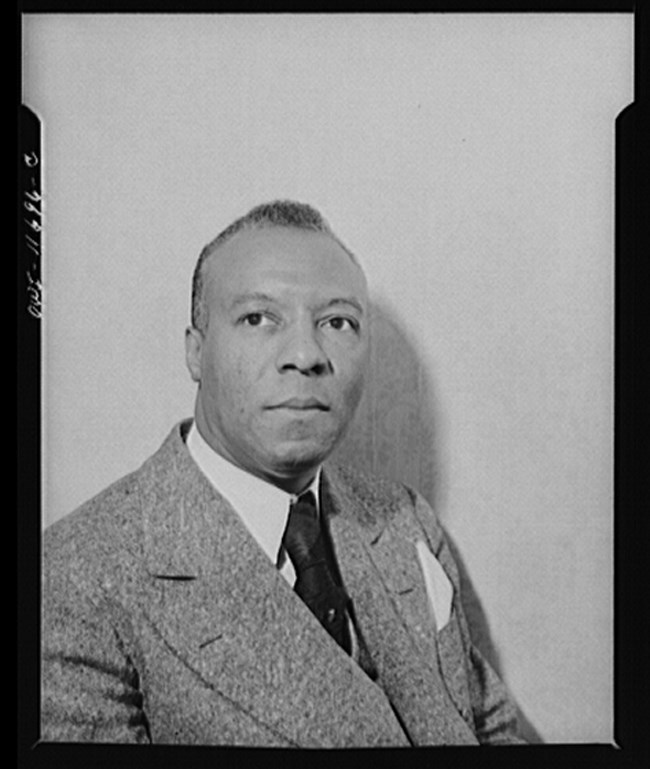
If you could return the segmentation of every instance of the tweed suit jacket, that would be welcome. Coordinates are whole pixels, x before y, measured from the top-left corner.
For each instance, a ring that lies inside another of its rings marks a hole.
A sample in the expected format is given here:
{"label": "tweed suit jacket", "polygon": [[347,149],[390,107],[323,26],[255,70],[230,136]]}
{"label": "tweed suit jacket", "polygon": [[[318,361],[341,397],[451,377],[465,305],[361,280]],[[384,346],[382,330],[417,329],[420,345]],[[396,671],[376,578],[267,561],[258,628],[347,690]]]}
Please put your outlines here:
{"label": "tweed suit jacket", "polygon": [[[328,520],[341,574],[353,604],[358,637],[371,661],[370,675],[332,640],[256,543],[228,502],[215,491],[191,458],[183,440],[190,421],[178,424],[157,452],[139,468],[45,531],[43,545],[42,665],[41,740],[300,747],[364,747],[518,742],[513,707],[500,680],[472,645],[458,595],[458,574],[441,528],[425,501],[402,485],[372,480],[330,464],[324,467],[320,505]],[[454,586],[455,596],[450,621],[438,633],[416,554],[416,543],[424,541],[439,560]]]}

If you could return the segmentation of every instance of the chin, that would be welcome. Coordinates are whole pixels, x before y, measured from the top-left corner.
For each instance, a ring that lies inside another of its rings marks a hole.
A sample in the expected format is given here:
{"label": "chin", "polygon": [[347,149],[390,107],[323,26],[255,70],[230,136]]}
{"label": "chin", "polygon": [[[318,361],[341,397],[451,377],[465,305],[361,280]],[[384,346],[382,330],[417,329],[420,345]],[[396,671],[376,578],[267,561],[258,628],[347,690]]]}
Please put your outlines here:
{"label": "chin", "polygon": [[301,442],[300,445],[289,445],[278,450],[276,449],[275,463],[276,467],[281,468],[284,472],[295,473],[308,471],[317,467],[328,457],[333,450],[334,446],[329,444],[325,447],[322,443],[305,445],[305,442]]}

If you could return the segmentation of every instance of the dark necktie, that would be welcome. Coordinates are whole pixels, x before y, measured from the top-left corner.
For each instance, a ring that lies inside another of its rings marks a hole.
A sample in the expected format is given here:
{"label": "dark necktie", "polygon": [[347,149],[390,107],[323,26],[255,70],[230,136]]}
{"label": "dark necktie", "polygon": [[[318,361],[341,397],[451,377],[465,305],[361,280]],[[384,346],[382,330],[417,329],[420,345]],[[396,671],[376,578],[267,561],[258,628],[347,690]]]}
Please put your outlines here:
{"label": "dark necktie", "polygon": [[343,588],[336,584],[329,566],[325,541],[316,510],[314,494],[309,491],[299,497],[297,501],[291,505],[288,522],[283,539],[283,544],[295,568],[297,577],[294,590],[310,609],[336,641],[349,653],[352,648],[347,620],[346,607],[349,600]]}

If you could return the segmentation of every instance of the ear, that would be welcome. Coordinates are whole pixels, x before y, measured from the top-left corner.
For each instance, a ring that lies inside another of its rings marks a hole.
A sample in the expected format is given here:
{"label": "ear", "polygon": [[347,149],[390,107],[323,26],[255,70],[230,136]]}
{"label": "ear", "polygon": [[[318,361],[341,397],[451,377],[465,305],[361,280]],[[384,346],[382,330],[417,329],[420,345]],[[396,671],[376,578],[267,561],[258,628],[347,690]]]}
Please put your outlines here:
{"label": "ear", "polygon": [[201,366],[203,337],[202,333],[197,329],[193,327],[188,327],[185,332],[185,344],[186,364],[193,381],[199,383],[201,379]]}

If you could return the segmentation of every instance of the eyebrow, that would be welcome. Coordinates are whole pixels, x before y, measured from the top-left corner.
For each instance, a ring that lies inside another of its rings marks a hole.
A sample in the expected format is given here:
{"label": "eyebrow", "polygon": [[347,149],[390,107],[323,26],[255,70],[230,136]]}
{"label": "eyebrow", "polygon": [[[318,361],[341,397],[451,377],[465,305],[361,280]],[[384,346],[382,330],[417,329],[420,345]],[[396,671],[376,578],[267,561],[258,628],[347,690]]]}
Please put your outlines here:
{"label": "eyebrow", "polygon": [[[231,310],[253,301],[258,301],[276,304],[282,304],[278,298],[262,292],[252,292],[240,295],[234,298],[231,304]],[[364,310],[361,302],[354,297],[335,297],[322,304],[317,307],[318,311],[343,304],[351,306],[360,314],[364,315]]]}
{"label": "eyebrow", "polygon": [[269,295],[262,292],[253,292],[244,294],[235,297],[231,303],[231,308],[234,308],[252,301],[259,301],[271,303],[278,303],[277,299]]}
{"label": "eyebrow", "polygon": [[330,307],[342,304],[346,304],[351,306],[355,308],[363,316],[364,310],[362,305],[355,297],[338,297],[330,300],[325,304],[318,309],[326,309]]}

